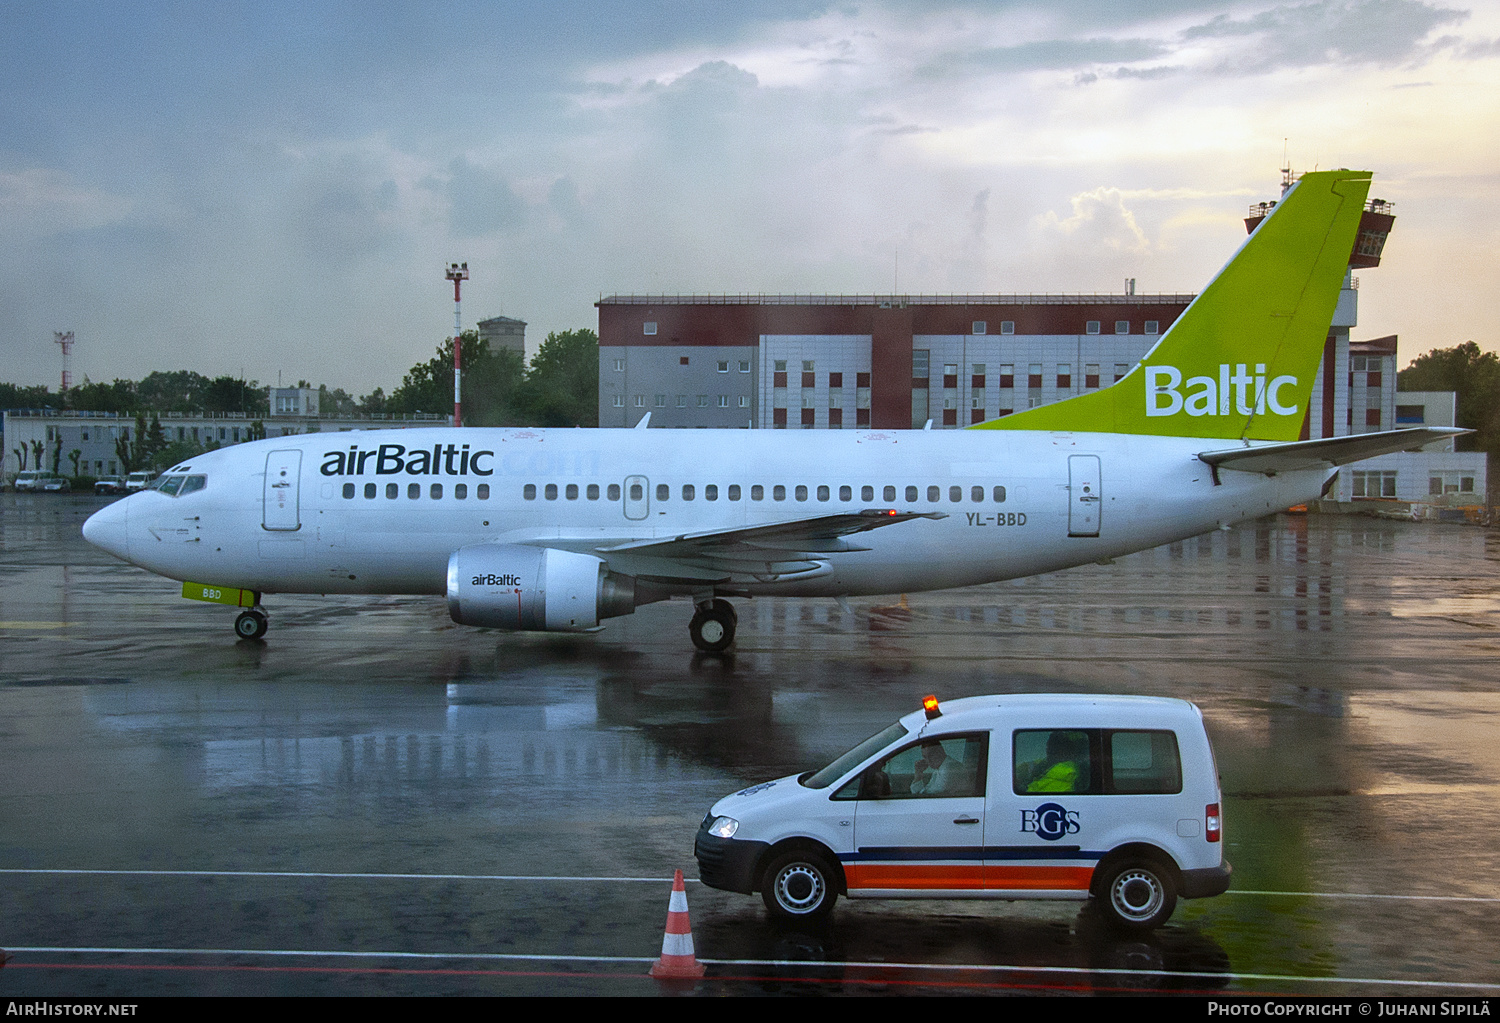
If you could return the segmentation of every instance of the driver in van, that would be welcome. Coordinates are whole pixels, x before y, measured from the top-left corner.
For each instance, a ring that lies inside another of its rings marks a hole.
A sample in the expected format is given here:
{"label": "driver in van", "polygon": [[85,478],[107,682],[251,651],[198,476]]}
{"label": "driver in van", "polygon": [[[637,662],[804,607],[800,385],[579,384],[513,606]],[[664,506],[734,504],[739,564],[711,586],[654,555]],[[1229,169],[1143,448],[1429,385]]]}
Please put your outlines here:
{"label": "driver in van", "polygon": [[922,757],[915,762],[913,780],[910,787],[911,794],[932,795],[944,795],[957,790],[961,785],[962,762],[948,756],[941,742],[934,738],[921,742]]}

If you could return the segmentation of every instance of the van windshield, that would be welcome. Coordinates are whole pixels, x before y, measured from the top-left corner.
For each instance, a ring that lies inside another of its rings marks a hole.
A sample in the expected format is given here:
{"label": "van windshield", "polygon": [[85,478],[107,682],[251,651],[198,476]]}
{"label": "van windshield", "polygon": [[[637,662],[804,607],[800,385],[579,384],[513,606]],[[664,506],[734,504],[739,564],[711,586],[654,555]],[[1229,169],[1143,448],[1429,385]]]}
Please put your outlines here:
{"label": "van windshield", "polygon": [[860,743],[817,772],[798,780],[805,787],[818,789],[827,787],[861,762],[887,746],[909,735],[908,730],[898,721]]}

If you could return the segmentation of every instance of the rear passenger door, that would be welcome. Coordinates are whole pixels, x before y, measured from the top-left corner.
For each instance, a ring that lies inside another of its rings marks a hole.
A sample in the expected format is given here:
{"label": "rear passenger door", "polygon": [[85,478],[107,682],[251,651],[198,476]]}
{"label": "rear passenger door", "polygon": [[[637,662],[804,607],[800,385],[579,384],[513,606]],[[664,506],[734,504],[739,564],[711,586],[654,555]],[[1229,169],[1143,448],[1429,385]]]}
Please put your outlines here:
{"label": "rear passenger door", "polygon": [[986,887],[1019,892],[1085,893],[1101,856],[1126,842],[1146,841],[1164,848],[1173,845],[1182,788],[1180,757],[1175,734],[1171,730],[1055,727],[1014,729],[1006,737],[1009,749],[992,755],[991,806],[985,864]]}
{"label": "rear passenger door", "polygon": [[[842,859],[850,894],[902,891],[942,892],[982,890],[988,768],[989,732],[937,736],[912,743],[881,760],[864,773],[855,815],[855,853]],[[934,769],[931,763],[940,756],[942,763]],[[930,748],[934,743],[942,749],[940,755]]]}

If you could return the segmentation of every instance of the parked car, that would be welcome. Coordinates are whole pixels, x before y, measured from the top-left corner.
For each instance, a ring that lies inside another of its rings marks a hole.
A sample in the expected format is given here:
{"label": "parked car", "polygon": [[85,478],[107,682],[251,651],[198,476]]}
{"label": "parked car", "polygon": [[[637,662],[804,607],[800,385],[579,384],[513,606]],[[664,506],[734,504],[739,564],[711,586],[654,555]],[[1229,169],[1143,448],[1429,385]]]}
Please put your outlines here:
{"label": "parked car", "polygon": [[112,495],[126,492],[126,482],[122,476],[105,476],[96,480],[94,487],[95,493],[99,495]]}
{"label": "parked car", "polygon": [[136,471],[128,474],[125,485],[126,491],[132,493],[148,488],[154,476],[152,472],[145,471]]}
{"label": "parked car", "polygon": [[43,492],[66,493],[71,491],[71,483],[67,478],[60,476],[50,475],[43,478],[41,482],[40,488]]}
{"label": "parked car", "polygon": [[37,492],[40,488],[40,482],[48,474],[38,471],[23,471],[18,473],[12,482],[13,490],[18,493],[23,492]]}
{"label": "parked car", "polygon": [[1170,918],[1177,899],[1215,896],[1227,890],[1231,871],[1222,854],[1221,794],[1214,758],[1198,707],[1186,701],[1135,696],[999,695],[940,702],[930,695],[918,709],[819,770],[751,786],[716,802],[703,820],[694,845],[702,882],[710,887],[748,894],[759,890],[771,914],[787,921],[825,917],[839,895],[868,898],[1094,899],[1106,918],[1123,930],[1150,930]]}

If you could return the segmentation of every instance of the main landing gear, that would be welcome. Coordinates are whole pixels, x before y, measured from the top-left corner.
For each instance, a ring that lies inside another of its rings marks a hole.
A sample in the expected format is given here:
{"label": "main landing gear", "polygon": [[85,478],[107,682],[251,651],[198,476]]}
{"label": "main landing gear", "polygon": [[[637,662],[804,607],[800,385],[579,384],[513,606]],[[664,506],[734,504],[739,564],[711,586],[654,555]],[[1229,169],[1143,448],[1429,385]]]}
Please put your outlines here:
{"label": "main landing gear", "polygon": [[689,626],[692,642],[700,650],[711,653],[718,653],[729,647],[734,640],[737,624],[737,614],[732,604],[727,601],[715,598],[698,604]]}
{"label": "main landing gear", "polygon": [[252,640],[261,639],[268,630],[268,618],[264,611],[257,605],[241,613],[236,619],[234,629],[239,638]]}

